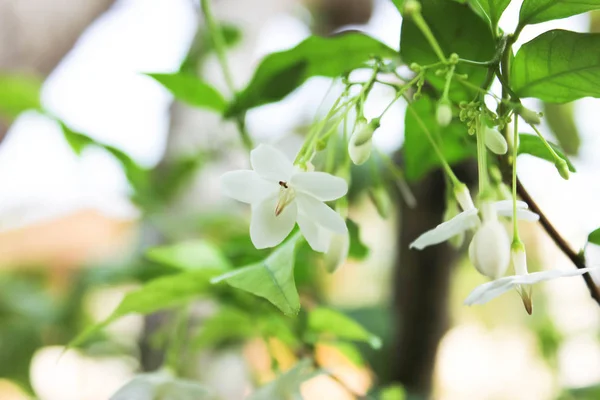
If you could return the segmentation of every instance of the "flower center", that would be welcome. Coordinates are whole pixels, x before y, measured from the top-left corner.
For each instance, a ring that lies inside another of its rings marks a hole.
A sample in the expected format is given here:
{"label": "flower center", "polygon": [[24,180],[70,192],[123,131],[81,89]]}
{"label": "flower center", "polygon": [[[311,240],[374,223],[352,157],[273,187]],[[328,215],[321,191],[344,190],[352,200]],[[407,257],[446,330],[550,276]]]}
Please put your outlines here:
{"label": "flower center", "polygon": [[289,186],[287,182],[283,181],[279,181],[280,189],[279,194],[279,198],[275,210],[275,215],[278,216],[283,212],[284,208],[292,202],[295,198],[295,190]]}

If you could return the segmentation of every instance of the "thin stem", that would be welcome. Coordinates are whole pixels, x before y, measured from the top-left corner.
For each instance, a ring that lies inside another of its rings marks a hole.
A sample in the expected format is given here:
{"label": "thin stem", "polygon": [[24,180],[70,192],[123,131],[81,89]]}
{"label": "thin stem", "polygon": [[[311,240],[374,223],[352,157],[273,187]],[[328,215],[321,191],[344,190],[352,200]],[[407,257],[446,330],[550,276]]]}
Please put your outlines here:
{"label": "thin stem", "polygon": [[420,11],[412,14],[412,18],[415,23],[420,30],[426,38],[432,48],[442,63],[446,64],[447,60],[442,49],[437,40],[433,34],[427,23],[424,19]]}
{"label": "thin stem", "polygon": [[231,92],[235,94],[235,88],[225,53],[226,46],[222,31],[216,23],[211,7],[210,0],[201,0],[201,7],[207,24],[217,57],[219,62],[227,85]]}
{"label": "thin stem", "polygon": [[479,187],[479,196],[483,196],[486,191],[488,186],[487,161],[487,151],[485,143],[484,132],[480,118],[478,115],[476,122],[477,157],[478,161]]}
{"label": "thin stem", "polygon": [[514,119],[513,148],[512,156],[512,190],[513,212],[513,243],[521,242],[518,229],[517,208],[517,163],[518,141],[518,118],[515,114]]}
{"label": "thin stem", "polygon": [[459,62],[476,66],[487,68],[493,65],[494,65],[495,61],[494,60],[486,61],[483,62],[466,59],[459,58],[458,61]]}
{"label": "thin stem", "polygon": [[[454,173],[451,168],[437,144],[434,140],[429,130],[425,124],[415,110],[411,108],[410,105],[407,108],[412,114],[426,136],[433,148],[441,163],[443,168],[452,182],[455,187],[458,187],[461,183]],[[409,104],[410,103],[408,98],[404,96]]]}
{"label": "thin stem", "polygon": [[455,65],[453,64],[452,64],[447,72],[445,84],[443,92],[442,99],[447,99],[450,87],[450,86],[455,69]]}
{"label": "thin stem", "polygon": [[555,151],[552,147],[542,135],[540,131],[535,127],[535,125],[530,124],[530,125],[534,130],[540,139],[541,139],[545,146],[552,155],[555,161],[561,161],[563,160]]}

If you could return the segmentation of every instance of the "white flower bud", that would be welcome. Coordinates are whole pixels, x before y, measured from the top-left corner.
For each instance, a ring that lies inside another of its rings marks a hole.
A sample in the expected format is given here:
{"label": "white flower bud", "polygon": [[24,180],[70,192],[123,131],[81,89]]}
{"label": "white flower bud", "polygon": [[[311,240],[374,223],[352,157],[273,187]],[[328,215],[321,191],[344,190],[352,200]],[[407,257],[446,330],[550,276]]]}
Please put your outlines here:
{"label": "white flower bud", "polygon": [[505,273],[510,261],[510,243],[508,235],[504,227],[498,220],[494,218],[486,220],[484,215],[484,220],[482,224],[475,234],[469,247],[469,257],[474,266],[480,273],[490,278],[495,279],[499,278]]}
{"label": "white flower bud", "polygon": [[436,118],[438,123],[441,127],[445,127],[449,125],[452,120],[452,111],[451,106],[448,101],[440,101],[437,107],[436,114]]}
{"label": "white flower bud", "polygon": [[404,15],[409,16],[415,13],[417,13],[421,12],[421,4],[416,0],[406,0],[403,9]]}
{"label": "white flower bud", "polygon": [[455,197],[457,200],[462,210],[465,211],[470,210],[475,208],[475,206],[467,186],[462,184],[455,187],[454,192]]}
{"label": "white flower bud", "polygon": [[335,272],[346,260],[348,256],[350,244],[349,232],[342,234],[333,234],[330,241],[329,247],[325,254],[325,266],[327,271],[331,273]]}
{"label": "white flower bud", "polygon": [[525,121],[530,124],[535,125],[539,124],[541,123],[540,114],[525,107],[521,105],[518,105],[514,110]]}
{"label": "white flower bud", "polygon": [[508,145],[506,140],[502,134],[498,130],[487,127],[484,127],[485,131],[484,136],[486,146],[494,153],[500,155],[506,154],[508,150]]}
{"label": "white flower bud", "polygon": [[372,137],[375,129],[373,124],[359,123],[359,125],[350,139],[348,147],[348,151],[351,159],[356,165],[361,165],[369,159],[372,148]]}

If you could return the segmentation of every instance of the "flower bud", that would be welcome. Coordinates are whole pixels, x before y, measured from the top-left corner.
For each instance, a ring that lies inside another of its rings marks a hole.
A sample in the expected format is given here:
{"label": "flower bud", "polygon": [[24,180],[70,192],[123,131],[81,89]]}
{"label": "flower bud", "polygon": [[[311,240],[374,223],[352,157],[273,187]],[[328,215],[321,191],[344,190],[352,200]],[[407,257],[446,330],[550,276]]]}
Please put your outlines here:
{"label": "flower bud", "polygon": [[438,123],[441,127],[445,127],[449,125],[452,119],[452,111],[450,103],[446,100],[441,100],[438,105],[436,112],[436,118]]}
{"label": "flower bud", "polygon": [[348,256],[350,246],[350,242],[349,233],[347,232],[344,234],[338,234],[334,233],[331,237],[329,247],[325,254],[325,264],[326,270],[330,273],[334,272],[344,263]]}
{"label": "flower bud", "polygon": [[498,130],[487,127],[484,127],[485,131],[484,136],[486,146],[494,153],[500,155],[506,154],[508,150],[508,145],[506,140],[502,134]]}
{"label": "flower bud", "polygon": [[373,135],[375,131],[380,125],[380,118],[375,118],[367,124],[362,125],[361,129],[357,130],[353,135],[354,139],[355,146],[360,146],[371,140]]}
{"label": "flower bud", "polygon": [[529,124],[536,125],[541,123],[541,120],[539,114],[527,108],[520,104],[514,108],[514,110],[523,120]]}
{"label": "flower bud", "polygon": [[469,247],[469,258],[477,270],[482,274],[490,278],[495,279],[499,278],[505,273],[510,261],[510,244],[507,232],[502,224],[497,219],[485,220],[475,234]]}
{"label": "flower bud", "polygon": [[[361,165],[369,159],[372,148],[372,140],[371,140],[374,130],[375,130],[372,125],[361,122],[350,139],[348,147],[349,156],[355,165]],[[357,144],[359,139],[362,141],[361,144]]]}
{"label": "flower bud", "polygon": [[461,184],[454,187],[454,195],[462,210],[465,211],[470,210],[475,208],[475,206],[468,188],[465,184]]}
{"label": "flower bud", "polygon": [[404,4],[403,11],[403,12],[405,16],[409,16],[413,14],[418,13],[421,11],[421,5],[418,1],[414,0],[406,0]]}
{"label": "flower bud", "polygon": [[563,179],[568,180],[570,175],[570,173],[569,168],[567,162],[563,159],[561,158],[556,160],[555,165],[556,168]]}

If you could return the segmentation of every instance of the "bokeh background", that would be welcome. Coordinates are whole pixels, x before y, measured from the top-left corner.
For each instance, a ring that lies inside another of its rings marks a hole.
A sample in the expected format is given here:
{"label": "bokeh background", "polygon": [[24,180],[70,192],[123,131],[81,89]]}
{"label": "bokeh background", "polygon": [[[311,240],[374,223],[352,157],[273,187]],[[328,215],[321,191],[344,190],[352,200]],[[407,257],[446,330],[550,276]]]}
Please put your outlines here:
{"label": "bokeh background", "polygon": [[[160,202],[159,210],[131,198],[134,193],[123,168],[114,155],[98,147],[74,154],[57,122],[36,112],[23,113],[15,121],[0,120],[0,400],[105,400],[139,371],[154,369],[157,347],[150,334],[160,315],[126,317],[107,327],[102,341],[62,354],[65,345],[87,326],[108,316],[125,294],[154,273],[142,257],[149,246],[205,235],[216,214],[245,221],[248,210],[223,198],[217,189],[220,173],[247,165],[247,156],[240,146],[235,126],[210,113],[173,102],[171,95],[143,72],[174,72],[187,60],[196,72],[227,93],[215,56],[203,50],[205,27],[196,0],[0,0],[0,73],[19,73],[31,80],[43,80],[42,105],[75,129],[123,152],[143,168],[155,170],[159,189],[170,185],[168,172],[183,160],[195,160],[188,181]],[[362,349],[378,384],[397,382],[423,391],[438,399],[600,399],[600,312],[580,277],[554,281],[534,287],[534,316],[528,317],[514,292],[483,306],[467,307],[461,303],[472,288],[483,282],[471,266],[452,252],[438,254],[433,265],[411,265],[424,260],[411,258],[400,230],[408,223],[414,224],[400,198],[395,199],[389,219],[382,219],[366,195],[356,196],[349,214],[361,227],[361,239],[370,250],[363,262],[350,261],[332,276],[316,269],[314,281],[326,303],[344,310],[385,340],[382,351]],[[327,34],[346,29],[360,29],[397,49],[401,18],[389,0],[216,0],[213,7],[219,20],[227,22],[240,36],[228,54],[237,87],[243,87],[264,54],[292,47],[312,33]],[[549,163],[523,157],[518,168],[522,182],[573,248],[582,248],[588,233],[600,226],[597,203],[600,196],[600,150],[599,99],[583,99],[569,106],[550,106],[531,101],[525,105],[555,117],[541,127],[548,138],[562,145],[579,171],[564,182]],[[315,77],[280,103],[257,108],[248,114],[248,129],[255,140],[293,148],[318,111],[332,81]],[[240,400],[251,385],[252,372],[265,367],[264,343],[254,342],[200,353],[193,375],[217,390],[224,399]],[[574,268],[539,227],[529,223],[522,225],[532,269]],[[385,117],[373,140],[380,150],[393,156],[403,143],[403,104]],[[600,32],[599,15],[586,14],[525,28],[517,46],[551,28]],[[318,381],[307,399],[356,398]],[[516,26],[520,1],[512,1],[499,25],[508,32]],[[366,111],[376,114],[390,99],[390,93],[377,87]],[[373,375],[351,370],[351,382],[368,387]],[[586,249],[591,266],[600,265],[600,252],[590,246]],[[438,213],[443,206],[430,199],[423,203]],[[198,304],[200,315],[211,314],[211,304]],[[416,186],[417,197],[431,193]],[[433,174],[429,184],[442,182]]]}

